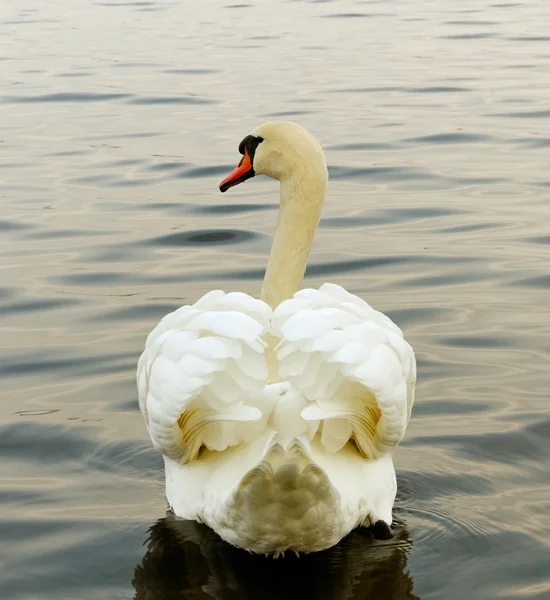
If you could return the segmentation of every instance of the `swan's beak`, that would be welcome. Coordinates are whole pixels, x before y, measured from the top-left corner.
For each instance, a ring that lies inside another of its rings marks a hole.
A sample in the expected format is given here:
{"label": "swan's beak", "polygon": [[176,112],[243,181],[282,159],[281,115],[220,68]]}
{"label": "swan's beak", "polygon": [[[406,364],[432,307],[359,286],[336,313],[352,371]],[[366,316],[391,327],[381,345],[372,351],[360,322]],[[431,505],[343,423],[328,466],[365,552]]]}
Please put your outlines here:
{"label": "swan's beak", "polygon": [[219,183],[219,188],[222,193],[234,186],[239,184],[255,175],[254,169],[249,155],[247,150],[245,149],[243,157],[236,168],[224,179]]}

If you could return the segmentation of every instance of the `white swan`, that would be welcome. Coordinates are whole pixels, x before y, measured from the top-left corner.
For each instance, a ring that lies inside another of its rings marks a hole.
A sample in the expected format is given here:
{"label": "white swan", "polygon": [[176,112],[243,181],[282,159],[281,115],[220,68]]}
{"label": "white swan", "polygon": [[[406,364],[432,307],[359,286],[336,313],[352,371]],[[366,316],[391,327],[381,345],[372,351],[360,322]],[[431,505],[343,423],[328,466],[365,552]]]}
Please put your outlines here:
{"label": "white swan", "polygon": [[259,301],[243,293],[211,291],[191,306],[184,306],[163,318],[149,336],[138,366],[139,403],[153,444],[164,455],[167,499],[176,515],[207,524],[229,543],[256,553],[313,552],[334,545],[356,527],[374,525],[378,535],[389,536],[397,484],[391,454],[404,435],[413,404],[416,375],[415,355],[395,323],[360,299],[334,284],[298,291],[325,197],[327,170],[322,148],[309,132],[294,123],[280,122],[263,124],[242,140],[238,150],[243,156],[237,168],[219,185],[222,192],[259,173],[280,180],[281,194],[277,228]]}

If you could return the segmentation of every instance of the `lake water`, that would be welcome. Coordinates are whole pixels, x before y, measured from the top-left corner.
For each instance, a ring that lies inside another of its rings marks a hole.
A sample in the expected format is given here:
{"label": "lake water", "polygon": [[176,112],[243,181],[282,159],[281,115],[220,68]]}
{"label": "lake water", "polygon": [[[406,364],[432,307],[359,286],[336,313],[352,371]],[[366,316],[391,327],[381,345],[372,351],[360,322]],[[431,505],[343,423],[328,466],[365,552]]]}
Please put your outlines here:
{"label": "lake water", "polygon": [[[550,4],[544,0],[494,1],[395,0],[284,2],[69,0],[3,0],[0,9],[0,371],[1,375],[0,470],[0,597],[6,600],[176,599],[489,599],[550,598],[550,293]],[[277,119],[292,119],[309,128],[324,145],[330,166],[330,191],[308,269],[307,284],[340,283],[394,318],[418,354],[417,404],[406,437],[395,456],[399,485],[396,538],[379,543],[355,532],[337,548],[317,556],[270,561],[229,549],[206,528],[165,518],[162,460],[150,445],[137,405],[135,369],[146,335],[164,314],[216,287],[258,294],[275,222],[279,185],[260,177],[222,196],[216,184],[236,164],[238,143],[257,123]]]}

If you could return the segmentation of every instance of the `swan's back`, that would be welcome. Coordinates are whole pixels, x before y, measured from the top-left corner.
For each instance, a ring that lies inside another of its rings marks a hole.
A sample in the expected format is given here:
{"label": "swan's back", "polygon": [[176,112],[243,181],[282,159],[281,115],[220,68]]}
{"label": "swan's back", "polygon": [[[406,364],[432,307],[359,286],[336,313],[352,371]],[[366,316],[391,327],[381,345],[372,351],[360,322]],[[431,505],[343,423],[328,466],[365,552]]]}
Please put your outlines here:
{"label": "swan's back", "polygon": [[[357,525],[383,520],[390,525],[396,482],[390,455],[405,433],[413,402],[416,373],[414,354],[396,325],[388,318],[339,286],[327,284],[316,290],[306,288],[274,310],[261,301],[239,293],[211,292],[192,306],[182,308],[165,317],[149,337],[138,367],[139,402],[154,446],[165,455],[168,500],[178,515],[208,523],[230,543],[261,552],[281,552],[286,549],[315,550],[330,546]],[[267,335],[278,339],[275,349],[281,383],[267,384],[268,371],[265,353]]]}

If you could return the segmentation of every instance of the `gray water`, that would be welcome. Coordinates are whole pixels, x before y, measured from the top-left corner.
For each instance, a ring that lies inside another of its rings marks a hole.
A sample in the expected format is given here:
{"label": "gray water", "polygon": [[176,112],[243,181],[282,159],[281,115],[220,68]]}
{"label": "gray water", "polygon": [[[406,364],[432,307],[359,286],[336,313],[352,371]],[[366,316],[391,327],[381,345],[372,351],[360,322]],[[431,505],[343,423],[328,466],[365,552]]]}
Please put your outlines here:
{"label": "gray water", "polygon": [[[275,598],[435,599],[550,598],[550,415],[548,410],[550,331],[550,5],[547,1],[405,0],[282,2],[171,1],[3,0],[0,9],[0,391],[0,587],[3,600]],[[134,370],[146,336],[164,314],[216,287],[258,294],[275,221],[279,186],[259,177],[221,196],[216,184],[236,164],[238,143],[256,124],[273,119],[293,119],[310,129],[324,145],[330,166],[330,192],[307,272],[307,285],[336,281],[391,316],[403,329],[418,357],[417,401],[406,439],[395,455],[399,483],[395,539],[380,543],[356,532],[335,549],[317,556],[268,561],[227,548],[207,528],[166,519],[161,457],[151,448],[137,405]]]}

